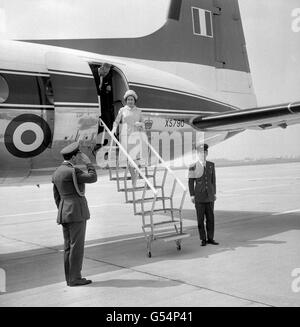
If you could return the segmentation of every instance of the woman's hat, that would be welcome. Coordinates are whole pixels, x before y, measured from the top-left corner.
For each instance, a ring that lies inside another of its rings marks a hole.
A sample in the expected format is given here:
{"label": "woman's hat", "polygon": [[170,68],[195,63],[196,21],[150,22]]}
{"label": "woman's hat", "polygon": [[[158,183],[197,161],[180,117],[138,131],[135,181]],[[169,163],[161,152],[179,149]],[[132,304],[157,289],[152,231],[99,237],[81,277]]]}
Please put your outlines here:
{"label": "woman's hat", "polygon": [[125,94],[124,95],[124,99],[125,101],[128,97],[129,96],[133,96],[136,102],[138,98],[138,97],[135,91],[131,90],[127,90]]}
{"label": "woman's hat", "polygon": [[209,146],[207,145],[209,144],[204,143],[206,144],[201,144],[196,147],[197,150],[203,152],[208,151]]}

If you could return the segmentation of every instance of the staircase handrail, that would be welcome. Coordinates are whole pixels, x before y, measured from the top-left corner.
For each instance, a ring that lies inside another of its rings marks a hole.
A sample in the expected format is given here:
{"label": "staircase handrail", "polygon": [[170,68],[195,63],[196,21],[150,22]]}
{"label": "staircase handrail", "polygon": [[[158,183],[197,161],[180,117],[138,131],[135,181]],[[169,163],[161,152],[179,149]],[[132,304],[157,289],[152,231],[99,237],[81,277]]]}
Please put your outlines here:
{"label": "staircase handrail", "polygon": [[[156,197],[158,193],[158,191],[157,191],[149,180],[141,170],[132,158],[124,148],[120,142],[118,140],[115,135],[111,132],[107,126],[100,117],[99,120],[105,129],[108,134],[110,135],[111,139],[112,140],[117,144],[119,148],[128,160],[130,163],[137,171],[146,183],[150,189],[151,189],[155,196]],[[110,149],[111,151],[112,142],[111,140]]]}

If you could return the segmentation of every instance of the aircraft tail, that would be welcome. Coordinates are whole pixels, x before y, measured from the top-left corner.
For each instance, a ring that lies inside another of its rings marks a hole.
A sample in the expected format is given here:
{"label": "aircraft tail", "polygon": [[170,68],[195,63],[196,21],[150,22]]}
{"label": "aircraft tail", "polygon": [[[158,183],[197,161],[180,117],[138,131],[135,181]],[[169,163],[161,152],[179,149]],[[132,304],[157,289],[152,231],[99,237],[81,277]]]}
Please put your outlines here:
{"label": "aircraft tail", "polygon": [[[152,34],[141,37],[104,39],[72,39],[40,40],[35,42],[83,50],[106,55],[124,57],[148,62],[154,67],[174,72],[199,86],[199,89],[206,89],[210,92],[219,93],[217,96],[225,102],[230,103],[241,108],[253,107],[257,105],[250,74],[250,70],[238,0],[171,0],[167,20],[163,26]],[[167,63],[173,63],[172,67]]]}
{"label": "aircraft tail", "polygon": [[133,38],[73,39],[31,40],[32,42],[36,42],[94,52],[108,55],[159,61],[167,61],[186,62],[212,66],[218,68],[224,68],[247,72],[250,72],[248,61],[241,19],[238,4],[238,0],[171,0],[166,24],[152,34],[146,36]]}

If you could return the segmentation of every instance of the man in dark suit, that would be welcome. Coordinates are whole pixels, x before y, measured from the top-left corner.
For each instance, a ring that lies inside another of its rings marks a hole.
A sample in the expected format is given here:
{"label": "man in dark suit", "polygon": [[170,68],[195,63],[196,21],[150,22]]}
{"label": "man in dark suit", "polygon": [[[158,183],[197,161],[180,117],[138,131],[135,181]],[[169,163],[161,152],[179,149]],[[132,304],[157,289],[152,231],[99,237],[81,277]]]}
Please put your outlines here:
{"label": "man in dark suit", "polygon": [[107,63],[103,63],[99,68],[98,70],[99,78],[99,92],[101,104],[101,117],[110,130],[112,129],[114,120],[113,94],[112,91],[112,74],[111,65]]}
{"label": "man in dark suit", "polygon": [[[87,201],[84,195],[85,183],[93,183],[97,181],[97,175],[95,169],[90,160],[86,155],[80,152],[79,148],[79,144],[76,142],[69,145],[61,150],[64,160],[61,166],[57,168],[52,177],[54,197],[58,210],[57,223],[62,225],[63,229],[64,243],[64,264],[66,281],[68,286],[77,286],[89,284],[92,281],[81,277],[81,273],[83,260],[86,226],[86,222],[90,217]],[[88,172],[85,172],[75,167],[79,159],[86,165]]]}
{"label": "man in dark suit", "polygon": [[[101,111],[101,118],[110,130],[112,129],[115,118],[114,113],[114,105],[112,85],[112,79],[113,73],[111,67],[111,65],[105,62],[97,70],[97,74],[93,74],[98,87],[98,95],[100,99]],[[96,156],[97,151],[103,146],[107,145],[108,139],[106,138],[102,139],[105,128],[99,124],[98,131],[98,135],[97,142],[93,148],[92,153]]]}
{"label": "man in dark suit", "polygon": [[[214,163],[206,160],[208,153],[208,144],[202,144],[197,149],[199,160],[194,164],[189,167],[189,189],[191,200],[195,205],[197,215],[198,227],[202,247],[208,244],[219,245],[214,239],[214,202],[216,199],[216,184],[215,167]],[[206,225],[205,227],[204,220],[206,218]]]}

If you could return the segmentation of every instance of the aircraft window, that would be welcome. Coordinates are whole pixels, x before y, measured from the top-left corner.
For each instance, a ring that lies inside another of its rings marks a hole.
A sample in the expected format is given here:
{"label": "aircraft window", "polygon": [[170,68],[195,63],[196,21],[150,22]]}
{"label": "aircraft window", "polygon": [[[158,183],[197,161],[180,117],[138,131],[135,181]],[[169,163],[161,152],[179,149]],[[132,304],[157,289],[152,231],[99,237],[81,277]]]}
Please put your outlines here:
{"label": "aircraft window", "polygon": [[50,79],[48,79],[45,86],[46,95],[49,102],[52,104],[54,103],[54,96],[52,84]]}
{"label": "aircraft window", "polygon": [[2,103],[6,101],[9,95],[9,88],[7,83],[5,79],[0,75],[0,103]]}

